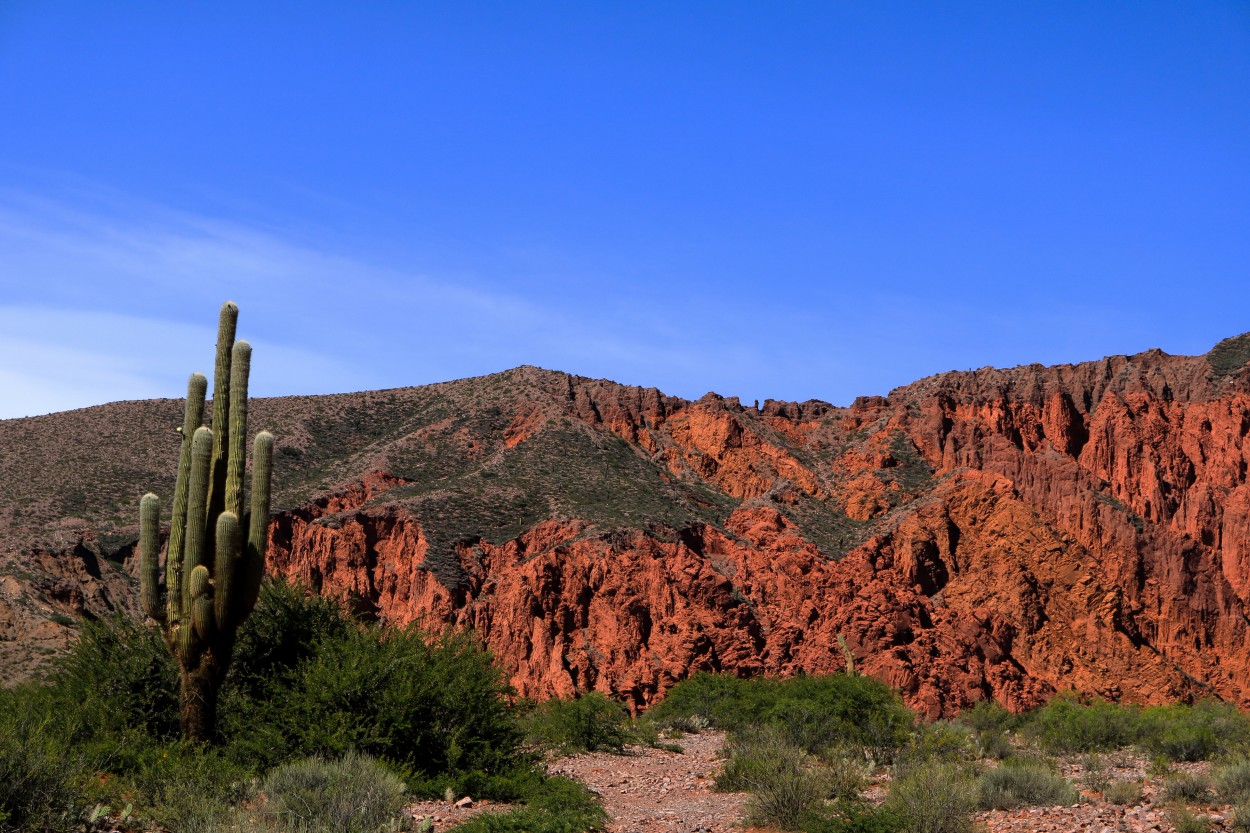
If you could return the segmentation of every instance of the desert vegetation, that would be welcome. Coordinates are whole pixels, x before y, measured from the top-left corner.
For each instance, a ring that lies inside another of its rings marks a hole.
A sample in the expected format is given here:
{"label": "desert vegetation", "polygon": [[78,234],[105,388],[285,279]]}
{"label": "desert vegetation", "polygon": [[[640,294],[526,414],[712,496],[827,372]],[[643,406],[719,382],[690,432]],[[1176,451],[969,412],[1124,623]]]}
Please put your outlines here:
{"label": "desert vegetation", "polygon": [[370,831],[407,828],[399,809],[412,797],[470,796],[518,804],[509,814],[474,822],[480,830],[586,831],[603,823],[596,799],[578,784],[545,776],[536,753],[525,749],[521,706],[514,703],[500,671],[469,635],[386,629],[351,620],[335,604],[286,585],[269,583],[238,635],[237,656],[221,687],[218,743],[211,745],[183,740],[180,735],[178,667],[157,629],[124,618],[85,625],[81,640],[46,679],[0,692],[0,831],[81,831],[93,817],[133,830],[205,831]]}
{"label": "desert vegetation", "polygon": [[[1213,828],[1206,811],[1231,805],[1231,830],[1250,819],[1250,719],[1231,705],[1214,701],[1146,708],[1105,702],[1064,692],[1033,712],[1017,715],[986,701],[953,720],[924,724],[916,721],[894,693],[874,680],[846,675],[754,681],[701,673],[674,688],[649,716],[665,732],[697,731],[708,726],[727,730],[729,739],[718,788],[751,792],[748,821],[763,826],[817,833],[896,830],[905,833],[956,833],[976,829],[977,813],[1088,804],[1122,807],[1149,804],[1168,807],[1167,818],[1178,831]],[[1131,770],[1130,761],[1152,762],[1141,778],[1112,777],[1110,756],[1116,756],[1116,772]]]}
{"label": "desert vegetation", "polygon": [[0,692],[0,830],[343,831],[366,833],[420,829],[404,807],[419,798],[453,801],[463,795],[507,805],[462,823],[462,833],[602,830],[608,820],[598,798],[578,782],[545,774],[544,757],[594,751],[634,754],[649,744],[680,754],[683,735],[712,729],[728,736],[717,789],[748,792],[748,823],[809,833],[956,833],[973,830],[991,814],[1045,806],[1163,807],[1176,830],[1213,829],[1208,815],[1218,809],[1226,829],[1243,829],[1250,816],[1250,718],[1218,701],[1144,708],[1062,694],[1035,712],[1017,716],[986,702],[950,721],[920,722],[888,686],[853,674],[768,680],[699,673],[673,688],[663,702],[637,718],[602,693],[536,704],[514,698],[500,670],[469,633],[388,628],[352,619],[335,602],[271,581],[238,633],[235,659],[222,683],[216,744],[185,741],[180,730],[179,669],[158,628],[124,618],[85,624],[77,646],[42,680]]}

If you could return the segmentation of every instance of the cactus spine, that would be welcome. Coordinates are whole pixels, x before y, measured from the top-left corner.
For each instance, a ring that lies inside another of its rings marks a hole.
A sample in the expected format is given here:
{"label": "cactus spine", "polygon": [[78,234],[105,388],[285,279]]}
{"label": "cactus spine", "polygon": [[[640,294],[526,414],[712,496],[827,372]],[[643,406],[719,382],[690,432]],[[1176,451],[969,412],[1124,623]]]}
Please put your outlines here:
{"label": "cactus spine", "polygon": [[263,576],[272,466],[273,436],[265,431],[255,435],[250,509],[245,507],[244,481],[247,423],[247,393],[251,348],[246,341],[234,341],[238,307],[229,301],[221,309],[215,367],[212,428],[202,426],[208,381],[201,373],[192,374],[189,379],[163,589],[159,584],[160,499],[151,492],[143,497],[140,507],[141,596],[146,613],[162,627],[168,647],[181,666],[181,730],[187,740],[210,742],[215,735],[217,693],[228,666],[237,630],[255,606]]}

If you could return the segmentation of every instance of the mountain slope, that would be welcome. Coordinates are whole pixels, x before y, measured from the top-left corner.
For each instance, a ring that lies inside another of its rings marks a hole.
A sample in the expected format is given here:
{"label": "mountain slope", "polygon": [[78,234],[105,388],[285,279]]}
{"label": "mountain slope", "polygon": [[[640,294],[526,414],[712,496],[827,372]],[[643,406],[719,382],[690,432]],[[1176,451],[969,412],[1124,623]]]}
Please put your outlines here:
{"label": "mountain slope", "polygon": [[[1250,336],[1240,336],[1197,358],[1151,352],[1076,365],[941,374],[843,409],[816,402],[748,406],[710,394],[696,401],[530,367],[422,388],[254,401],[253,424],[279,436],[276,512],[270,527],[273,569],[387,621],[473,626],[508,668],[520,693],[539,697],[599,687],[643,707],[694,669],[779,673],[832,671],[844,664],[836,639],[844,636],[862,669],[896,685],[927,715],[948,713],[986,696],[1023,708],[1064,687],[1148,702],[1212,693],[1250,706],[1250,668],[1243,658],[1250,587],[1250,493],[1246,485],[1250,415]],[[73,629],[53,620],[134,605],[129,560],[141,492],[172,493],[180,402],[127,402],[0,425],[0,658],[19,677]]]}

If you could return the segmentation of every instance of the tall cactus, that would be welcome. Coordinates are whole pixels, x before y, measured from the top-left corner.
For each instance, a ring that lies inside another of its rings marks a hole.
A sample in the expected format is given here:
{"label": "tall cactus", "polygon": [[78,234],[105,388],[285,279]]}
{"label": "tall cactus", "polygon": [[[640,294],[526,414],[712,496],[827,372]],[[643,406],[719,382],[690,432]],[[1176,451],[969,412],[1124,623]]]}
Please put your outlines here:
{"label": "tall cactus", "polygon": [[140,507],[141,596],[146,613],[162,627],[167,645],[180,665],[182,734],[188,740],[207,742],[215,737],[218,690],[228,668],[237,629],[255,607],[263,575],[272,465],[273,436],[263,430],[254,437],[251,506],[245,509],[243,479],[247,424],[247,393],[251,348],[247,341],[234,341],[238,307],[229,301],[221,308],[214,384],[212,429],[202,426],[207,383],[203,374],[193,373],[189,379],[163,589],[159,582],[160,499],[152,492],[143,496]]}

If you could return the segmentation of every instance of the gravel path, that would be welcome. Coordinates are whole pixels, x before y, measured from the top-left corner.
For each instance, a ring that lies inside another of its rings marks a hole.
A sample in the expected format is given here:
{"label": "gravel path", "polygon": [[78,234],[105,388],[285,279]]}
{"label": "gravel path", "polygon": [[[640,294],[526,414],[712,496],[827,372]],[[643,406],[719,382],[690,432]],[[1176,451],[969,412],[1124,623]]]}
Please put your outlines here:
{"label": "gravel path", "polygon": [[[711,788],[723,762],[719,754],[725,742],[724,733],[709,731],[680,738],[681,753],[641,747],[630,748],[628,754],[590,753],[557,758],[548,765],[548,772],[578,779],[600,795],[611,819],[607,833],[752,833],[743,823],[746,793],[716,793]],[[1103,775],[1109,779],[1134,781],[1143,787],[1140,801],[1131,806],[1117,806],[1085,787],[1080,804],[1060,807],[1027,807],[1011,811],[978,812],[978,828],[986,833],[1172,833],[1171,812],[1162,798],[1162,778],[1148,776],[1148,762],[1143,756],[1131,753],[1117,753],[1103,757]],[[436,831],[442,831],[482,810],[505,808],[480,804],[460,808],[434,803],[415,806],[416,815],[437,818]],[[1233,830],[1228,805],[1190,805],[1192,812],[1206,816],[1212,833]],[[1065,760],[1062,772],[1079,786],[1089,786],[1082,758]],[[864,796],[875,804],[884,798],[886,785],[876,778]],[[1175,765],[1175,772],[1208,773],[1208,763]]]}
{"label": "gravel path", "polygon": [[685,750],[680,753],[647,748],[631,748],[628,755],[596,753],[559,758],[549,768],[550,773],[575,777],[601,795],[610,818],[608,833],[649,833],[653,831],[672,831],[676,833],[742,833],[743,806],[748,796],[741,793],[717,793],[712,790],[713,781],[721,766],[720,751],[726,741],[723,732],[706,731],[696,735],[688,735],[675,742]]}

